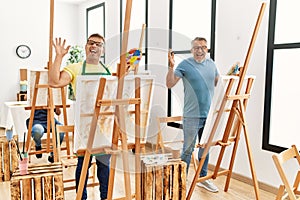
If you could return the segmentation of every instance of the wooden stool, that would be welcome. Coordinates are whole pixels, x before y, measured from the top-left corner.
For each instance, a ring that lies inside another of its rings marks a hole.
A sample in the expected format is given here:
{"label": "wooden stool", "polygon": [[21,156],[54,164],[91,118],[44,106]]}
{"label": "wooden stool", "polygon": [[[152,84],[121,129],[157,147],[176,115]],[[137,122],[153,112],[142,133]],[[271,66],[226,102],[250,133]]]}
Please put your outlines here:
{"label": "wooden stool", "polygon": [[293,173],[297,174],[295,178],[293,183],[289,181],[289,179],[286,174],[286,171],[290,169],[283,165],[287,163],[287,162],[296,161],[296,167],[298,167],[298,169],[300,169],[300,155],[296,145],[292,145],[292,147],[283,151],[282,152],[278,154],[274,154],[272,157],[283,184],[281,185],[280,186],[277,193],[276,200],[286,199],[286,197],[290,197],[287,199],[294,200],[300,200],[300,191],[299,187],[300,181],[300,170],[297,170]]}
{"label": "wooden stool", "polygon": [[148,165],[142,162],[142,177],[141,175],[142,183],[142,200],[160,200],[164,199],[181,200],[186,200],[186,163],[182,161],[172,161],[166,163],[162,165]]}
{"label": "wooden stool", "polygon": [[64,200],[63,180],[63,176],[62,167],[61,163],[54,163],[52,164],[41,164],[37,165],[37,164],[28,166],[28,174],[24,175],[20,175],[19,170],[18,170],[12,175],[11,184],[10,182],[11,198],[13,200],[17,200],[21,199],[26,200]]}
{"label": "wooden stool", "polygon": [[11,173],[15,172],[18,166],[18,158],[16,142],[13,141],[18,141],[18,137],[19,136],[15,135],[13,137],[14,140],[8,141],[6,138],[6,136],[0,136],[0,182],[5,181],[9,181],[11,178]]}

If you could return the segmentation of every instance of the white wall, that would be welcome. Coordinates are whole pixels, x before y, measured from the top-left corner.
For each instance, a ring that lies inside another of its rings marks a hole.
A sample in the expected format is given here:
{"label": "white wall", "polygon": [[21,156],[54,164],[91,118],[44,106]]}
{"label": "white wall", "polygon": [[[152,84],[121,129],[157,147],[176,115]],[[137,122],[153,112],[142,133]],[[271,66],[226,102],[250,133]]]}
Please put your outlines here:
{"label": "white wall", "polygon": [[[16,101],[17,95],[19,91],[19,68],[41,69],[47,66],[49,54],[49,41],[50,9],[50,1],[28,0],[29,1],[16,0],[7,1],[1,6],[0,19],[1,17],[0,26],[2,27],[1,32],[0,42],[2,46],[0,53],[2,62],[1,66],[0,83],[1,87],[0,104],[0,125],[5,127],[6,121],[6,109],[4,109],[4,102],[9,101]],[[54,37],[62,36],[68,38],[69,44],[75,44],[77,40],[77,6],[73,5],[68,5],[61,3],[55,4],[54,25]],[[26,59],[22,59],[17,56],[15,51],[17,46],[21,44],[27,44],[31,49],[31,56]]]}
{"label": "white wall", "polygon": [[[4,101],[16,100],[16,94],[19,90],[19,67],[31,67],[38,68],[46,66],[48,59],[49,11],[48,1],[32,0],[11,0],[6,2],[0,13],[0,24],[2,28],[0,41],[2,45],[0,52],[2,62],[0,78],[1,89],[0,104],[0,125],[6,114],[2,109]],[[244,62],[262,0],[243,1],[235,0],[218,1],[216,36],[216,55],[215,60],[221,72],[226,73],[230,66],[237,61]],[[272,153],[262,150],[262,128],[266,58],[268,15],[268,3],[249,65],[248,74],[256,75],[256,79],[247,110],[247,118],[251,146],[258,180],[264,183],[277,187],[280,181],[271,158]],[[166,99],[165,76],[167,72],[167,59],[168,37],[167,33],[168,23],[168,0],[151,0],[149,7],[149,22],[148,26],[151,30],[149,37],[149,69],[156,77],[152,112],[151,116],[162,115],[166,113]],[[69,44],[84,44],[86,39],[85,24],[85,8],[103,2],[94,0],[79,6],[56,3],[56,8],[54,37],[62,36],[66,38]],[[118,39],[119,29],[119,1],[115,0],[106,1],[106,39],[114,41]],[[234,172],[251,177],[244,138],[242,136],[234,168]],[[30,58],[23,60],[16,56],[15,49],[20,44],[28,44],[32,50],[32,54]],[[114,60],[120,51],[118,47],[112,42],[106,46],[109,61]],[[156,125],[155,118],[150,118],[150,135],[149,140],[153,140],[152,136],[156,131]],[[213,149],[211,162],[213,165],[216,158]],[[225,154],[224,161],[230,159]],[[222,166],[227,166],[228,161]]]}
{"label": "white wall", "polygon": [[[1,18],[0,24],[2,28],[0,41],[2,48],[0,49],[1,61],[2,59],[1,69],[2,73],[0,74],[1,94],[0,98],[1,106],[0,112],[3,116],[3,101],[16,100],[16,96],[19,89],[19,68],[24,68],[33,66],[38,67],[46,66],[47,62],[48,51],[49,13],[48,5],[44,1],[32,0],[27,1],[15,0],[11,1],[7,1],[4,6],[1,6],[0,18]],[[29,58],[24,60],[17,57],[15,50],[18,45],[25,44],[31,47],[32,54]],[[39,7],[41,9],[34,9],[33,6]]]}

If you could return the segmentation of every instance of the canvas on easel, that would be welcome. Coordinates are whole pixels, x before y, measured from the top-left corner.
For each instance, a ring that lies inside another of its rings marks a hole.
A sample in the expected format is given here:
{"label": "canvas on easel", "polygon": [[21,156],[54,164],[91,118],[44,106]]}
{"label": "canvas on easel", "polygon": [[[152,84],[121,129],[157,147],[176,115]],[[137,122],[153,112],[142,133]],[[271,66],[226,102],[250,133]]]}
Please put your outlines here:
{"label": "canvas on easel", "polygon": [[[50,143],[50,129],[55,131],[54,114],[54,107],[62,108],[63,112],[64,124],[67,125],[67,114],[66,107],[67,109],[66,100],[67,96],[65,90],[66,92],[66,87],[58,88],[51,88],[48,84],[48,70],[30,70],[30,81],[29,79],[30,86],[29,88],[30,98],[29,100],[30,106],[24,108],[31,110],[29,123],[28,126],[28,132],[26,140],[25,148],[28,153],[30,151],[31,139],[31,133],[33,121],[35,110],[40,109],[47,109],[48,115],[47,124],[47,128],[46,149],[40,150],[43,152],[49,152],[54,151],[54,160],[57,161],[58,157],[56,149],[56,144],[54,141],[56,141],[56,135],[52,133],[52,142],[53,148],[51,150]],[[67,154],[70,155],[70,147],[68,144],[66,148],[67,150]],[[69,139],[68,135],[65,136],[67,142]]]}
{"label": "canvas on easel", "polygon": [[[79,184],[77,193],[76,198],[77,200],[81,199],[89,161],[91,156],[96,154],[103,153],[112,154],[110,167],[110,171],[108,191],[108,199],[112,199],[112,195],[114,182],[113,183],[115,173],[116,163],[111,161],[116,161],[116,153],[121,153],[123,161],[123,167],[125,192],[127,200],[131,198],[131,191],[129,171],[128,151],[126,130],[125,129],[125,110],[124,106],[127,106],[133,104],[135,105],[135,110],[136,122],[135,135],[136,137],[135,142],[137,153],[140,149],[140,133],[139,129],[140,125],[139,121],[140,117],[140,80],[138,79],[135,80],[136,84],[135,93],[135,98],[125,99],[121,99],[122,96],[116,99],[103,99],[106,85],[106,78],[102,77],[99,82],[96,98],[95,97],[94,111],[93,111],[86,149],[83,149],[84,158],[83,165],[81,172]],[[98,148],[94,148],[94,139],[95,141],[99,117],[108,114],[102,111],[103,106],[105,107],[110,106],[115,107],[114,116],[114,120],[112,138],[111,147],[108,151],[104,149],[103,145]],[[118,143],[121,139],[121,144]],[[76,153],[79,154],[79,149]],[[135,157],[138,159],[138,156]]]}
{"label": "canvas on easel", "polygon": [[[78,76],[77,81],[77,89],[75,111],[75,129],[74,148],[75,152],[80,149],[86,149],[88,139],[93,115],[96,98],[100,76]],[[147,135],[147,130],[149,117],[149,109],[151,104],[154,76],[147,75],[147,76],[132,75],[125,77],[124,83],[123,98],[125,99],[134,98],[135,92],[135,83],[134,78],[138,77],[141,78],[141,124],[145,124],[141,128],[141,142],[145,142]],[[95,136],[93,144],[93,148],[110,147],[111,145],[113,129],[115,106],[102,106],[100,112],[102,113],[98,120]],[[135,135],[134,128],[135,130],[135,117],[132,112],[134,111],[134,105],[128,105],[126,109],[125,116],[126,130],[128,143],[134,143]],[[103,99],[116,99],[117,78],[113,76],[105,76],[106,82]]]}
{"label": "canvas on easel", "polygon": [[[229,84],[231,80],[232,82],[232,87],[228,95],[234,95],[238,85],[239,77],[237,76],[220,76],[218,83],[215,89],[215,92],[207,118],[205,127],[203,131],[200,143],[197,145],[204,146],[206,142],[207,143],[209,137],[212,130],[214,126],[214,123],[216,119],[223,99]],[[229,116],[229,112],[232,106],[233,101],[227,101],[220,120],[216,130],[216,134],[214,136],[213,145],[214,145],[218,144],[216,143],[221,140],[226,127],[226,123]],[[246,80],[251,79],[255,80],[255,76],[247,76],[243,82],[243,87],[242,91],[245,91],[247,86],[248,81]],[[232,129],[230,135],[234,136],[234,129]],[[235,117],[234,124],[236,124],[238,119],[236,118]],[[252,89],[249,93],[251,94]]]}
{"label": "canvas on easel", "polygon": [[[40,73],[39,84],[42,85],[48,85],[48,70],[43,69],[37,70],[31,69],[29,73],[30,74],[29,83],[29,88],[30,97],[29,99],[31,105],[34,94],[34,92],[36,77],[38,71]],[[43,106],[47,105],[48,101],[48,89],[46,86],[43,88],[39,88],[37,96],[36,106]],[[53,104],[56,105],[61,105],[62,103],[61,88],[52,88],[53,96]],[[64,90],[67,91],[67,87],[64,87]],[[65,98],[67,98],[67,93],[65,93]]]}

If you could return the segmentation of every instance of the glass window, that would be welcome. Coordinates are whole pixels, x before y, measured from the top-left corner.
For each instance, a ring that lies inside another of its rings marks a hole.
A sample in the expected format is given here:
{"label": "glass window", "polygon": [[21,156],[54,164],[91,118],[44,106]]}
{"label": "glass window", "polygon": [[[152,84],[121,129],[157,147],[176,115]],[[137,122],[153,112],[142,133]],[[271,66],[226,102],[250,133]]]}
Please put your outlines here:
{"label": "glass window", "polygon": [[300,69],[297,64],[300,62],[300,30],[299,26],[296,26],[297,20],[300,16],[299,10],[300,8],[300,2],[296,0],[285,1],[283,0],[275,0],[270,2],[269,33],[266,77],[265,90],[264,122],[263,126],[263,149],[275,152],[280,152],[285,149],[290,147],[296,141],[300,141],[300,137],[297,124],[299,120],[298,114],[300,110],[299,106],[297,106],[300,101],[299,95],[297,95],[298,76]]}
{"label": "glass window", "polygon": [[211,24],[211,1],[205,0],[189,0],[189,2],[183,1],[172,1],[173,5],[172,30],[172,48],[174,51],[189,50],[191,46],[190,45],[191,40],[197,37],[205,37],[208,42],[208,46],[210,46]]}
{"label": "glass window", "polygon": [[[296,141],[300,141],[299,132],[298,134],[299,124],[298,126],[299,120],[300,107],[294,105],[298,105],[300,101],[299,95],[295,95],[294,85],[295,86],[299,85],[298,80],[300,72],[300,68],[287,65],[287,60],[292,63],[300,63],[300,49],[285,49],[281,50],[274,51],[273,74],[273,79],[275,80],[272,85],[272,90],[271,109],[272,113],[271,117],[270,136],[269,144],[278,144],[283,147],[289,148]],[[286,97],[288,98],[281,98]]]}
{"label": "glass window", "polygon": [[298,0],[291,0],[287,1],[281,0],[277,0],[277,4],[275,34],[275,44],[284,43],[290,43],[299,42],[300,40],[300,29],[297,25],[300,18],[300,1]]}
{"label": "glass window", "polygon": [[104,3],[102,3],[95,6],[88,8],[87,9],[87,37],[92,34],[94,33],[98,33],[104,36],[105,38],[105,8]]}

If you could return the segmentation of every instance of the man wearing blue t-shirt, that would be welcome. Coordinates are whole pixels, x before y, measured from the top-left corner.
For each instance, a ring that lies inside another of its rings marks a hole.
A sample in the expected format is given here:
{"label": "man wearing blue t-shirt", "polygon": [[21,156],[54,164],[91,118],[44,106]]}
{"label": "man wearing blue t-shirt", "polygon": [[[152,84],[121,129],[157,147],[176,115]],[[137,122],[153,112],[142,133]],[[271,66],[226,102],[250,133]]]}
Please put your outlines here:
{"label": "man wearing blue t-shirt", "polygon": [[[193,57],[188,58],[179,63],[179,64],[174,71],[175,62],[173,53],[169,52],[169,69],[166,78],[166,84],[168,88],[172,88],[182,78],[184,89],[183,125],[184,141],[182,154],[181,155],[181,159],[187,163],[187,171],[188,171],[192,153],[194,149],[197,137],[200,142],[206,119],[210,108],[211,102],[214,92],[214,88],[217,83],[219,75],[217,68],[213,60],[205,57],[208,51],[206,38],[196,37],[191,43],[191,52]],[[218,189],[211,181],[207,180],[202,182],[197,183],[197,185],[206,189],[212,192],[218,192]],[[207,154],[205,161],[201,170],[200,177],[206,176],[208,166],[209,154]],[[198,155],[198,159],[200,160],[204,149],[200,147]]]}

